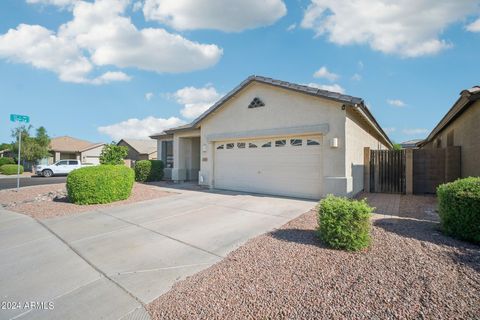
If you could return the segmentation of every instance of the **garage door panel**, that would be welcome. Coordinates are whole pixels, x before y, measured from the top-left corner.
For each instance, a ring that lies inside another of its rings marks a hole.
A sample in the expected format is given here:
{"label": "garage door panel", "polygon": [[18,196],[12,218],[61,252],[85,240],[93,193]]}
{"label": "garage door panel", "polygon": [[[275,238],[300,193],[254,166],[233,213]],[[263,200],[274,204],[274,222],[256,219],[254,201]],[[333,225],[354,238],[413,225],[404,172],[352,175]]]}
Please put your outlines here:
{"label": "garage door panel", "polygon": [[[223,149],[215,149],[214,172],[214,184],[216,188],[281,195],[311,198],[320,198],[322,186],[322,145],[306,145],[307,138],[300,138],[304,143],[300,146],[294,146],[289,143],[291,138],[278,137],[270,139],[243,141],[247,147],[251,142],[259,148],[237,148],[237,142],[234,142],[235,147],[231,149],[226,149],[227,142],[216,142],[216,147],[223,145]],[[275,141],[284,139],[288,143],[284,146],[275,146]],[[271,147],[262,148],[261,146],[270,141]],[[322,141],[320,136],[310,137],[318,141]]]}

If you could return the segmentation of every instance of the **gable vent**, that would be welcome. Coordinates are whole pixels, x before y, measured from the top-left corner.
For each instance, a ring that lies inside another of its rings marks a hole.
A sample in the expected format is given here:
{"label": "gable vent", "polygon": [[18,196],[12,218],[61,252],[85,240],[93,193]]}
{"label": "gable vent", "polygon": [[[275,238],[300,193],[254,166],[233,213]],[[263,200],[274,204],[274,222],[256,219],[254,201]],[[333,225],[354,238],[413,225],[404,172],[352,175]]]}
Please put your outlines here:
{"label": "gable vent", "polygon": [[265,106],[265,103],[262,101],[257,97],[255,97],[251,102],[248,107],[249,108],[256,108]]}

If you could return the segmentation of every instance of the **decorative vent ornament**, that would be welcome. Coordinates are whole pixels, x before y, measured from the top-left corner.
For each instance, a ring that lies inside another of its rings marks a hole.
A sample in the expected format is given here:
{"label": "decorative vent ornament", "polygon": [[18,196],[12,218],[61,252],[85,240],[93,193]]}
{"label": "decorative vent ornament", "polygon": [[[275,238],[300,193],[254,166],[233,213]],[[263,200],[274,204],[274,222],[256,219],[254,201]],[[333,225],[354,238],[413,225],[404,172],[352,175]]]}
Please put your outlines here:
{"label": "decorative vent ornament", "polygon": [[256,108],[265,106],[265,103],[262,101],[257,97],[255,97],[251,102],[248,107],[249,108]]}

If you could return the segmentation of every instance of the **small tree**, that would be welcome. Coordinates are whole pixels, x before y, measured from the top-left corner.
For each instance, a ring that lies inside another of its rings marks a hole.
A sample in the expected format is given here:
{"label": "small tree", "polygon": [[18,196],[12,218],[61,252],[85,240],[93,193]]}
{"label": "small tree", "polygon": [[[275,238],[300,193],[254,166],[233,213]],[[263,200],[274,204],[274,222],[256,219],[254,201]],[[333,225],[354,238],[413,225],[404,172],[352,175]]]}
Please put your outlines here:
{"label": "small tree", "polygon": [[40,126],[36,131],[36,136],[34,137],[30,136],[30,131],[32,128],[31,124],[30,126],[23,126],[13,129],[11,134],[12,138],[16,139],[12,144],[12,150],[14,154],[18,154],[18,135],[20,131],[21,137],[21,160],[26,161],[33,163],[41,159],[45,158],[49,156],[49,149],[50,139],[45,128]]}
{"label": "small tree", "polygon": [[124,146],[118,146],[114,143],[112,141],[112,143],[105,146],[102,150],[100,157],[100,163],[103,164],[108,164],[115,165],[124,164],[124,158],[127,156],[128,152],[128,148]]}

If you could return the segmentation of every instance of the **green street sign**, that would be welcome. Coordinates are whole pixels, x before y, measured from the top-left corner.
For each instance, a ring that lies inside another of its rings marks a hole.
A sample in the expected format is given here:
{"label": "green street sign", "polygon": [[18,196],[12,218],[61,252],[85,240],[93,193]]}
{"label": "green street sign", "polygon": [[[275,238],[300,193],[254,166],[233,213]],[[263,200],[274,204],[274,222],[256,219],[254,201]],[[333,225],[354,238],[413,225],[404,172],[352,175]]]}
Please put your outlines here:
{"label": "green street sign", "polygon": [[23,115],[11,114],[10,117],[10,121],[13,122],[18,122],[29,123],[30,121],[30,120],[29,116]]}

